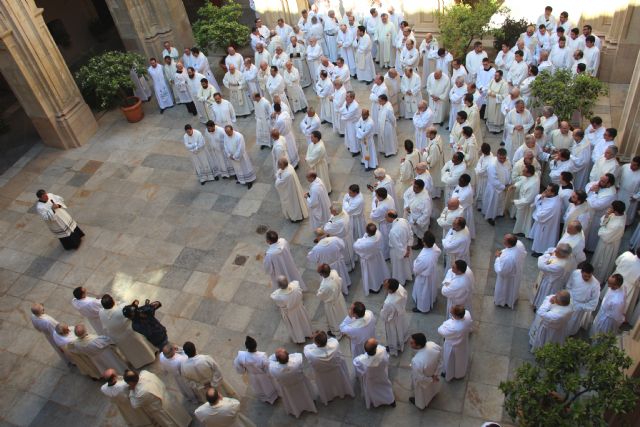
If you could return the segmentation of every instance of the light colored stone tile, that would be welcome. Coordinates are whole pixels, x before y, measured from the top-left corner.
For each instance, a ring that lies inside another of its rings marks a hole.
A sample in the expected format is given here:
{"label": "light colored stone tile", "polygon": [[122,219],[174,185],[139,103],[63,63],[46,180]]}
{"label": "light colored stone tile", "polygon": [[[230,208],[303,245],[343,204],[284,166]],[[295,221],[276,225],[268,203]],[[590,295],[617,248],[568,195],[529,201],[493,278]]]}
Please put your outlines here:
{"label": "light colored stone tile", "polygon": [[482,351],[477,351],[477,350],[472,353],[471,360],[471,365],[469,379],[470,382],[475,382],[484,384],[497,386],[502,381],[507,379],[509,368],[509,359],[508,357]]}
{"label": "light colored stone tile", "polygon": [[218,323],[220,326],[239,332],[244,331],[248,325],[254,310],[250,307],[229,303],[225,308]]}
{"label": "light colored stone tile", "polygon": [[237,215],[246,217],[250,217],[257,212],[260,208],[261,204],[261,200],[250,199],[246,199],[242,198],[238,202],[235,207],[232,211],[232,215]]}
{"label": "light colored stone tile", "polygon": [[469,416],[487,420],[498,420],[502,418],[502,405],[504,400],[504,396],[500,390],[495,386],[482,384],[469,381],[464,401],[463,414]]}

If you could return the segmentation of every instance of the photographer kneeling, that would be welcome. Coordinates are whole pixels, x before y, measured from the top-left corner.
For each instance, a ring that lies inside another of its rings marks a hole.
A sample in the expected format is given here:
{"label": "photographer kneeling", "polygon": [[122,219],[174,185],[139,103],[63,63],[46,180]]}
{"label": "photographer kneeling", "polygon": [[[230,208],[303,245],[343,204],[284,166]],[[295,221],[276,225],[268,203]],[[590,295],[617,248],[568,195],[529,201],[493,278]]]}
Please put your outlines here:
{"label": "photographer kneeling", "polygon": [[166,328],[155,318],[155,311],[163,305],[158,301],[151,302],[147,299],[144,305],[139,308],[139,300],[134,300],[132,304],[128,305],[123,308],[123,314],[132,321],[132,326],[133,330],[141,334],[151,343],[160,350],[168,343],[168,338]]}

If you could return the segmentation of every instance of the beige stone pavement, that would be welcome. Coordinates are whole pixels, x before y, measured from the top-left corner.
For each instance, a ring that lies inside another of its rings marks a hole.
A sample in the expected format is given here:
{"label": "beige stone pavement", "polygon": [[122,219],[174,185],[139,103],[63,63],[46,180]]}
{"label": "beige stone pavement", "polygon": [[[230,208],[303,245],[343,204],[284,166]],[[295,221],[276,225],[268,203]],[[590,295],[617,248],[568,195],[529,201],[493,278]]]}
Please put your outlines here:
{"label": "beige stone pavement", "polygon": [[[410,425],[455,426],[479,426],[484,420],[508,421],[502,410],[503,397],[497,386],[514,372],[515,367],[532,358],[528,350],[527,329],[534,315],[523,298],[514,311],[494,307],[492,297],[494,284],[493,253],[514,222],[501,218],[495,228],[476,216],[478,236],[472,247],[472,266],[476,279],[472,314],[477,325],[471,339],[472,359],[467,377],[443,385],[441,392],[424,412],[409,404],[411,349],[391,361],[390,373],[398,403],[396,408],[365,409],[362,397],[335,400],[326,407],[318,403],[319,414],[305,414],[298,420],[285,414],[281,401],[272,406],[254,400],[245,380],[233,371],[231,361],[249,334],[258,339],[260,349],[269,352],[282,345],[292,352],[303,348],[290,343],[279,313],[269,300],[270,284],[261,267],[266,244],[257,227],[264,225],[274,229],[291,242],[294,257],[312,291],[320,283],[313,267],[306,264],[306,253],[312,245],[310,223],[293,224],[283,219],[273,183],[270,152],[256,148],[254,117],[239,119],[236,127],[245,135],[252,160],[258,171],[258,179],[251,190],[224,180],[200,186],[182,142],[184,123],[198,125],[181,105],[159,114],[154,100],[144,105],[146,119],[136,124],[127,124],[117,110],[100,117],[100,130],[85,147],[64,152],[37,145],[0,178],[0,426],[121,426],[124,422],[99,391],[99,384],[66,367],[39,333],[32,329],[28,309],[33,302],[43,302],[49,315],[73,325],[82,321],[71,305],[72,288],[82,285],[95,295],[111,292],[119,301],[150,298],[164,302],[158,314],[175,344],[193,340],[201,352],[213,355],[223,368],[226,378],[242,396],[242,409],[257,425],[378,426],[401,422]],[[34,212],[35,192],[39,187],[64,197],[86,236],[79,251],[65,252]],[[329,154],[334,200],[341,198],[350,183],[358,183],[362,189],[373,179],[348,152],[328,124],[321,127]],[[412,332],[423,331],[430,339],[441,342],[435,331],[444,318],[444,300],[441,296],[434,311],[425,315],[410,314]],[[385,295],[363,296],[359,268],[355,270],[348,301],[361,300],[377,314]],[[327,328],[323,310],[313,292],[307,292],[304,299],[315,329]],[[401,120],[397,127],[400,142],[414,135],[411,120]],[[534,259],[528,256],[522,297],[536,275]],[[401,155],[380,162],[395,177]],[[368,87],[356,82],[357,99],[368,106]],[[305,148],[298,127],[303,114],[298,113],[294,125],[300,150]],[[618,106],[610,105],[610,118],[619,117]],[[378,335],[384,343],[384,326],[378,321]],[[341,341],[344,354],[349,356],[348,340]],[[309,89],[305,90],[313,106],[318,103]],[[247,257],[243,266],[234,264],[238,256]],[[433,219],[432,230],[436,236],[442,235]],[[623,89],[611,93],[623,101]],[[306,165],[301,165],[299,177],[306,173]],[[494,151],[499,141],[490,137]],[[158,373],[157,363],[148,368]]]}

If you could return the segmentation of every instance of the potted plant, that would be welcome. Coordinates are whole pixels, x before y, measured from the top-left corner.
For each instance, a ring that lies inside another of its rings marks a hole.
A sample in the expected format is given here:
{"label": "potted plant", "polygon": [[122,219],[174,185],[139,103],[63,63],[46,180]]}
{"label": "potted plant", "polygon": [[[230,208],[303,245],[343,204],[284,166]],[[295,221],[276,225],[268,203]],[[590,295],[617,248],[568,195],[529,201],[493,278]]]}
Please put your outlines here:
{"label": "potted plant", "polygon": [[504,408],[508,415],[522,427],[550,426],[564,427],[579,426],[607,426],[606,414],[624,414],[632,411],[638,398],[639,386],[638,379],[627,376],[624,371],[631,365],[631,359],[617,345],[615,335],[598,335],[591,342],[570,338],[562,345],[550,343],[535,351],[535,364],[525,363],[517,369],[513,379],[500,384],[499,388],[505,395]]}
{"label": "potted plant", "polygon": [[242,14],[242,6],[232,0],[226,0],[222,6],[216,6],[209,2],[197,10],[198,19],[193,25],[193,29],[194,37],[199,47],[206,55],[210,50],[224,52],[230,45],[239,48],[247,45],[249,41],[250,28],[238,22]]}
{"label": "potted plant", "polygon": [[81,67],[75,76],[79,87],[86,98],[95,99],[95,107],[100,110],[107,110],[118,105],[129,122],[133,123],[141,120],[144,116],[141,99],[133,95],[134,83],[131,77],[132,69],[139,77],[147,74],[146,60],[139,54],[132,52],[110,51],[91,58],[86,65]]}

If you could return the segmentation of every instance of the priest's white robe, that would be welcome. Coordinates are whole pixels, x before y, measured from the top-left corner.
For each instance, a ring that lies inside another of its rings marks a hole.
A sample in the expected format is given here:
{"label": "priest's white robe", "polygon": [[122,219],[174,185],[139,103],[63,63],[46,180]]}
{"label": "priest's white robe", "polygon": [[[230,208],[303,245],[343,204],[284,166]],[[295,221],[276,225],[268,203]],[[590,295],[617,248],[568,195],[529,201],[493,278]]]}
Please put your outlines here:
{"label": "priest's white robe", "polygon": [[[246,66],[242,72],[246,85],[245,90],[250,99],[253,99],[253,94],[260,93],[260,86],[258,80],[258,67],[252,63],[248,69]],[[254,106],[255,109],[255,103]]]}
{"label": "priest's white robe", "polygon": [[216,103],[213,99],[208,103],[210,110],[212,114],[212,119],[215,123],[223,128],[228,125],[233,125],[236,121],[236,114],[233,105],[228,101],[222,98],[220,103]]}
{"label": "priest's white robe", "polygon": [[443,359],[444,363],[445,381],[451,381],[452,379],[463,378],[466,374],[469,362],[469,334],[473,326],[473,321],[468,309],[462,319],[456,319],[450,318],[438,327],[438,334],[444,338],[444,352]]}
{"label": "priest's white robe", "polygon": [[237,396],[235,390],[224,380],[222,372],[217,362],[209,355],[198,354],[182,361],[180,368],[181,375],[188,381],[189,385],[200,402],[206,402],[206,392],[209,387],[213,387],[218,390],[225,396]]}
{"label": "priest's white robe", "polygon": [[530,177],[525,177],[519,181],[514,185],[518,194],[518,198],[513,200],[514,205],[517,209],[516,214],[516,223],[513,230],[514,234],[522,233],[526,235],[530,234],[532,223],[532,218],[535,204],[534,203],[535,199],[539,192],[540,184],[539,176],[537,174]]}
{"label": "priest's white robe", "polygon": [[170,359],[168,358],[160,351],[158,361],[164,374],[171,376],[186,399],[192,402],[197,402],[198,398],[197,394],[193,392],[187,380],[181,374],[181,368],[182,362],[189,358],[184,352],[182,348],[178,348]]}
{"label": "priest's white robe", "polygon": [[598,182],[590,182],[585,188],[587,195],[587,201],[591,214],[591,219],[592,223],[589,228],[589,231],[586,243],[586,250],[590,251],[594,251],[597,245],[599,239],[598,235],[599,227],[597,221],[604,215],[611,204],[617,197],[616,188],[613,186],[606,188],[599,189],[598,191],[591,191],[591,188]]}
{"label": "priest's white robe", "polygon": [[375,169],[378,165],[377,153],[378,153],[374,139],[374,135],[376,127],[374,122],[370,116],[367,120],[359,119],[355,126],[355,137],[360,149],[361,155],[361,162],[366,169]]}
{"label": "priest's white robe", "polygon": [[395,155],[398,150],[398,146],[396,128],[396,118],[392,106],[389,101],[380,106],[378,112],[378,128],[377,132],[378,136],[378,149],[387,156]]}
{"label": "priest's white robe", "polygon": [[330,208],[331,202],[328,196],[327,190],[323,182],[320,178],[316,178],[309,186],[308,196],[306,200],[310,215],[310,222],[313,230],[322,226],[330,219]]}
{"label": "priest's white robe", "polygon": [[293,119],[291,113],[283,110],[274,118],[273,128],[278,130],[281,136],[285,138],[288,156],[290,164],[295,168],[299,162],[299,157],[297,143],[294,136],[292,126]]}
{"label": "priest's white robe", "polygon": [[422,70],[421,79],[425,88],[428,77],[434,70],[434,62],[432,64],[433,56],[437,56],[437,52],[439,48],[438,40],[434,37],[431,42],[427,42],[426,39],[423,39],[419,47],[419,52],[422,59]]}
{"label": "priest's white robe", "polygon": [[352,198],[348,193],[343,198],[343,209],[349,216],[353,239],[354,242],[359,238],[364,235],[366,226],[364,215],[364,198],[360,192]]}
{"label": "priest's white robe", "polygon": [[275,187],[279,196],[283,214],[286,218],[292,221],[300,221],[308,217],[309,215],[306,203],[304,199],[303,191],[294,169],[290,164],[284,169],[280,169],[276,172]]}
{"label": "priest's white robe", "polygon": [[232,136],[228,136],[225,132],[224,137],[224,150],[225,154],[229,159],[234,171],[237,181],[243,184],[252,182],[256,180],[256,172],[245,147],[244,135],[234,130]]}
{"label": "priest's white robe", "polygon": [[191,158],[196,175],[200,183],[204,183],[208,181],[213,181],[219,174],[216,162],[210,155],[210,150],[207,150],[205,140],[201,132],[194,129],[192,135],[184,134],[183,139],[185,147],[191,154]]}
{"label": "priest's white robe", "polygon": [[379,291],[384,281],[390,277],[389,271],[384,258],[382,248],[382,236],[379,230],[372,237],[366,234],[354,243],[354,251],[360,258],[362,273],[363,288],[365,295],[369,295],[370,290]]}
{"label": "priest's white robe", "polygon": [[[610,173],[615,176],[616,183],[621,186],[625,183],[620,182],[621,168],[616,158],[606,159],[602,154],[594,163],[588,178],[589,182],[596,181],[602,176]],[[629,204],[625,201],[625,205],[627,208],[627,212],[629,209]],[[640,173],[638,173],[638,180],[640,180]],[[583,188],[576,185],[574,186],[577,188]],[[618,200],[620,200],[621,195],[618,195]]]}
{"label": "priest's white robe", "polygon": [[415,404],[417,408],[422,410],[428,406],[430,402],[438,393],[441,387],[440,374],[442,371],[442,355],[443,351],[441,347],[432,341],[428,341],[425,347],[417,351],[411,362],[411,370],[412,388],[414,391]]}
{"label": "priest's white robe", "polygon": [[375,355],[371,356],[365,353],[354,358],[353,362],[357,376],[360,380],[361,389],[365,400],[365,404],[367,408],[376,407],[383,405],[389,405],[395,402],[392,385],[388,375],[388,371],[389,355],[383,346],[378,344]]}
{"label": "priest's white robe", "polygon": [[184,70],[180,73],[176,71],[173,75],[175,99],[176,103],[188,103],[192,102],[196,99],[192,97],[189,86],[189,79],[188,74],[186,69],[182,69]]}
{"label": "priest's white robe", "polygon": [[327,160],[327,156],[324,142],[321,140],[316,143],[312,143],[307,146],[306,161],[310,168],[314,170],[324,185],[327,192],[328,193],[332,192],[330,178]]}
{"label": "priest's white robe", "polygon": [[345,147],[350,153],[355,154],[361,152],[360,144],[356,136],[356,125],[361,117],[361,111],[357,101],[353,100],[350,104],[345,101],[338,110],[341,124],[345,136],[344,139]]}
{"label": "priest's white robe", "polygon": [[591,335],[610,333],[617,334],[619,328],[625,320],[625,292],[623,288],[620,288],[616,290],[608,289],[602,301],[602,303],[598,312],[594,319],[590,334]]}
{"label": "priest's white robe", "polygon": [[229,177],[234,174],[234,170],[230,160],[224,153],[224,140],[225,134],[224,129],[216,125],[213,132],[206,131],[204,135],[207,142],[206,148],[212,161],[212,165],[217,176]]}
{"label": "priest's white robe", "polygon": [[[344,211],[337,215],[332,215],[328,222],[323,227],[324,231],[329,235],[338,237],[343,240],[345,248],[342,251],[344,262],[350,272],[355,266],[356,257],[353,248],[353,241],[354,243],[352,228],[351,219],[347,212]],[[349,286],[350,284],[350,279],[345,280]]]}
{"label": "priest's white robe", "polygon": [[[591,166],[591,147],[589,143],[585,138],[579,143],[573,142],[570,150],[572,154],[570,158],[573,164],[574,170],[573,174],[574,178],[573,184],[577,188],[584,188],[588,181],[589,177],[589,169]],[[599,175],[596,180],[600,178]]]}
{"label": "priest's white robe", "polygon": [[199,92],[201,88],[201,79],[205,78],[205,76],[196,72],[192,78],[187,75],[187,79],[188,89],[191,97],[195,104],[199,119],[201,123],[205,123],[209,119],[206,105],[199,98]]}
{"label": "priest's white robe", "polygon": [[249,115],[252,111],[253,104],[248,95],[246,89],[246,83],[244,77],[241,72],[236,69],[234,73],[228,72],[224,75],[223,84],[229,91],[229,98],[234,110],[237,115],[242,116]]}
{"label": "priest's white robe", "polygon": [[126,304],[119,304],[110,309],[102,309],[99,314],[106,335],[114,341],[129,363],[136,369],[151,363],[155,360],[155,348],[146,340],[144,336],[134,331],[131,325],[131,321],[123,315],[122,310]]}
{"label": "priest's white robe", "polygon": [[394,65],[392,52],[397,30],[395,26],[392,22],[387,21],[387,23],[380,22],[376,30],[377,42],[379,47],[378,52],[378,56],[381,67],[389,67]]}
{"label": "priest's white robe", "polygon": [[470,266],[470,252],[471,236],[468,227],[465,227],[464,229],[457,231],[452,228],[448,231],[442,242],[443,249],[445,253],[446,265],[444,266],[448,269],[458,259],[464,260]]}
{"label": "priest's white robe", "polygon": [[212,405],[208,402],[204,403],[195,410],[194,414],[203,427],[255,427],[255,425],[250,419],[240,412],[240,403],[237,399],[221,396],[217,403]]}
{"label": "priest's white robe", "polygon": [[153,87],[158,105],[161,110],[171,107],[174,105],[172,94],[168,83],[165,79],[163,67],[158,64],[155,67],[151,66],[148,67],[148,73],[151,78],[153,83]]}
{"label": "priest's white robe", "polygon": [[105,333],[100,320],[99,313],[102,308],[101,301],[97,298],[87,296],[81,299],[74,298],[71,302],[73,306],[81,315],[87,319],[97,334],[104,335]]}
{"label": "priest's white robe", "polygon": [[461,274],[456,274],[450,269],[448,269],[443,280],[441,289],[442,295],[447,298],[447,305],[446,312],[448,317],[451,317],[450,311],[453,306],[458,305],[463,305],[467,310],[471,310],[472,297],[474,281],[474,277],[469,266],[466,272]]}
{"label": "priest's white robe", "polygon": [[360,318],[354,318],[347,316],[344,318],[340,325],[340,331],[350,339],[351,355],[354,358],[364,353],[364,345],[367,340],[371,338],[376,338],[376,319],[374,315],[370,310],[366,310],[364,316]]}
{"label": "priest's white robe", "polygon": [[304,88],[310,86],[313,82],[310,73],[309,68],[305,59],[306,55],[306,50],[307,48],[299,39],[294,47],[293,43],[288,45],[286,52],[293,63],[294,67],[299,71],[300,75],[300,85]]}
{"label": "priest's white robe", "polygon": [[314,401],[312,388],[310,383],[303,371],[303,355],[300,353],[290,353],[287,364],[282,364],[276,360],[275,353],[269,357],[269,372],[271,376],[276,382],[279,393],[283,400],[284,407],[286,412],[298,418],[302,412],[307,411],[317,413],[317,410]]}
{"label": "priest's white robe", "polygon": [[280,97],[282,103],[287,105],[291,110],[291,106],[285,91],[286,87],[285,82],[281,74],[276,74],[275,76],[271,76],[267,77],[266,84],[266,88],[272,100],[276,94]]}
{"label": "priest's white robe", "polygon": [[426,150],[428,145],[428,139],[426,133],[427,128],[433,125],[433,111],[429,107],[424,111],[416,111],[413,117],[414,133],[414,142],[416,149],[422,152]]}
{"label": "priest's white robe", "polygon": [[362,37],[358,37],[354,43],[355,51],[355,55],[356,71],[358,80],[368,82],[373,81],[375,74],[375,65],[373,61],[372,52],[373,43],[369,34],[365,33]]}
{"label": "priest's white robe", "polygon": [[389,259],[390,255],[389,242],[389,232],[391,225],[385,220],[387,212],[395,207],[393,198],[389,196],[384,200],[380,201],[373,195],[370,218],[372,222],[376,223],[382,239],[381,242],[381,248],[384,259]]}
{"label": "priest's white robe", "polygon": [[519,264],[524,261],[521,256],[521,250],[516,246],[508,248],[504,248],[499,256],[496,257],[494,263],[494,269],[496,273],[496,279],[494,297],[494,304],[500,306],[506,305],[511,308],[515,308],[515,303],[518,298],[519,294],[520,279],[519,275],[520,269],[518,268]]}
{"label": "priest's white robe", "polygon": [[568,276],[574,266],[570,258],[559,258],[554,254],[555,248],[551,247],[543,255],[538,258],[537,263],[539,274],[534,285],[531,302],[534,307],[539,308],[543,303],[547,296],[555,293],[564,288]]}
{"label": "priest's white robe", "polygon": [[401,91],[403,99],[404,111],[404,119],[412,119],[417,110],[419,102],[422,101],[421,87],[422,87],[421,81],[419,75],[414,72],[410,78],[406,75],[401,78]]}
{"label": "priest's white robe", "polygon": [[125,383],[122,377],[118,377],[118,380],[113,384],[106,383],[101,386],[100,390],[116,407],[124,420],[127,426],[139,427],[153,425],[150,416],[142,409],[134,409],[131,405],[129,397],[129,385]]}
{"label": "priest's white robe", "polygon": [[573,309],[571,305],[565,306],[561,306],[557,304],[552,304],[550,300],[555,295],[547,295],[544,299],[537,311],[529,331],[529,343],[532,351],[537,349],[548,343],[552,343],[563,344],[568,334],[568,324],[572,316]]}
{"label": "priest's white robe", "polygon": [[290,337],[295,344],[304,343],[307,337],[312,336],[312,330],[310,321],[306,310],[303,303],[302,291],[297,281],[289,282],[287,289],[278,289],[272,292],[271,297],[275,304],[279,307],[283,321],[288,329]]}
{"label": "priest's white robe", "polygon": [[348,273],[349,271],[345,263],[343,255],[346,246],[344,241],[342,238],[335,236],[327,236],[320,240],[311,250],[307,256],[308,261],[313,263],[316,266],[322,264],[328,264],[331,268],[336,270],[341,277],[344,278],[342,283],[343,289],[343,293],[348,294],[348,287],[352,284]]}
{"label": "priest's white robe", "polygon": [[429,95],[429,107],[433,112],[434,116],[433,119],[433,123],[442,123],[447,119],[449,97],[450,79],[443,70],[442,76],[437,80],[432,72],[427,79],[427,91]]}
{"label": "priest's white robe", "polygon": [[265,254],[263,265],[266,273],[270,275],[273,289],[277,289],[277,277],[281,275],[285,276],[289,282],[297,281],[302,289],[306,291],[306,286],[302,280],[302,278],[295,264],[289,248],[288,242],[283,238],[279,238],[277,242],[269,245]]}
{"label": "priest's white robe", "polygon": [[560,231],[560,221],[562,217],[562,201],[559,196],[551,197],[544,197],[537,195],[534,202],[534,211],[532,215],[534,222],[530,231],[530,238],[533,238],[532,251],[539,253],[543,253],[547,249],[556,246]]}
{"label": "priest's white robe", "polygon": [[441,176],[443,167],[445,163],[442,140],[438,134],[434,139],[427,138],[426,143],[427,144],[424,150],[425,155],[424,159],[427,163],[430,174],[432,177],[434,188],[434,192],[430,195],[434,198],[440,198],[442,190],[444,186]]}
{"label": "priest's white robe", "polygon": [[494,77],[488,85],[487,90],[487,105],[485,114],[487,127],[490,132],[497,133],[501,132],[503,130],[505,117],[501,110],[502,103],[508,95],[508,85],[505,79],[501,79],[498,83]]}
{"label": "priest's white robe", "polygon": [[306,114],[300,124],[300,129],[303,134],[306,138],[308,144],[311,144],[311,136],[312,132],[320,129],[321,123],[320,117],[316,114],[312,117],[307,116]]}
{"label": "priest's white robe", "polygon": [[612,214],[608,215],[603,215],[600,219],[598,234],[599,239],[591,261],[595,271],[594,273],[602,282],[606,281],[615,268],[615,259],[617,258],[622,238],[624,234],[625,226],[625,215],[619,215]]}
{"label": "priest's white robe", "polygon": [[196,72],[201,74],[206,77],[211,87],[212,85],[216,92],[221,92],[220,86],[217,82],[213,73],[211,70],[208,58],[202,53],[197,55],[193,55],[193,66]]}
{"label": "priest's white robe", "polygon": [[106,370],[111,368],[120,373],[128,368],[126,363],[117,351],[112,340],[106,336],[100,336],[88,334],[83,337],[77,339],[71,343],[69,343],[67,347],[69,351],[88,357],[98,373],[102,373]]}
{"label": "priest's white robe", "polygon": [[316,42],[315,46],[308,45],[306,51],[306,59],[308,66],[311,78],[314,83],[318,81],[318,67],[320,64],[320,58],[323,54],[322,48],[320,44]]}
{"label": "priest's white robe", "polygon": [[448,124],[448,128],[451,129],[452,133],[457,119],[457,113],[462,109],[464,96],[467,92],[467,88],[464,84],[459,87],[454,83],[451,87],[448,98],[450,103],[449,120]]}
{"label": "priest's white robe", "polygon": [[259,102],[254,102],[256,124],[256,145],[260,145],[262,147],[271,147],[271,141],[270,132],[271,128],[270,123],[270,111],[271,107],[268,101],[263,97],[261,97]]}
{"label": "priest's white robe", "polygon": [[438,292],[438,268],[437,263],[441,253],[440,248],[434,244],[432,248],[424,247],[416,258],[413,263],[413,271],[415,278],[413,287],[412,296],[418,310],[424,313],[429,312],[436,301]]}
{"label": "priest's white robe", "polygon": [[415,193],[412,186],[405,191],[403,196],[404,204],[405,217],[409,223],[414,234],[420,239],[421,239],[429,227],[432,210],[432,201],[428,191],[423,190],[419,193]]}
{"label": "priest's white robe", "polygon": [[341,67],[336,65],[333,70],[333,74],[332,81],[334,81],[339,78],[342,82],[344,88],[348,91],[352,91],[353,89],[351,82],[351,75],[349,67],[345,64]]}
{"label": "priest's white robe", "polygon": [[622,288],[625,292],[625,310],[627,322],[633,324],[632,315],[636,305],[640,288],[640,258],[635,255],[632,251],[625,251],[615,260],[616,268],[614,272],[623,275],[623,284]]}
{"label": "priest's white robe", "polygon": [[327,122],[332,123],[333,119],[333,104],[330,98],[334,92],[334,88],[329,78],[319,78],[315,85],[315,90],[317,95],[320,99],[320,111],[319,115],[322,122]]}
{"label": "priest's white robe", "polygon": [[337,338],[341,338],[340,324],[347,315],[347,309],[343,294],[345,294],[345,287],[343,279],[339,275],[337,270],[332,269],[329,276],[321,280],[317,293],[317,297],[324,303],[324,310],[326,315],[328,326],[328,330],[334,334]]}
{"label": "priest's white robe", "polygon": [[162,381],[153,373],[144,370],[139,373],[140,378],[134,389],[130,391],[129,396],[132,408],[137,409],[141,409],[148,414],[155,424],[162,427],[187,427],[192,421],[191,417],[184,408],[172,399],[166,389]]}
{"label": "priest's white robe", "polygon": [[339,57],[342,57],[353,75],[355,75],[356,65],[355,57],[354,52],[354,46],[356,45],[355,34],[347,28],[345,31],[339,30],[337,37],[337,44]]}
{"label": "priest's white robe", "polygon": [[407,303],[408,293],[401,284],[398,289],[392,293],[388,293],[385,299],[380,313],[380,317],[384,322],[387,346],[389,347],[389,353],[393,356],[397,356],[399,352],[404,351],[404,346],[409,336],[409,319],[405,308]]}
{"label": "priest's white robe", "polygon": [[278,399],[278,393],[274,383],[268,372],[269,365],[269,361],[266,353],[258,351],[254,352],[242,351],[238,351],[238,354],[234,360],[233,364],[234,368],[239,375],[246,375],[255,395],[260,401],[272,404]]}
{"label": "priest's white robe", "polygon": [[[399,281],[400,285],[404,285],[407,280],[413,280],[411,265],[411,254],[410,248],[413,242],[413,237],[411,227],[406,219],[402,218],[396,218],[391,225],[389,233],[389,241],[391,265],[391,273],[392,277]],[[405,256],[408,250],[409,256]]]}
{"label": "priest's white robe", "polygon": [[[508,159],[512,159],[515,150],[524,143],[524,138],[534,124],[533,117],[527,108],[522,113],[518,113],[515,108],[514,108],[505,115],[504,130],[504,141]],[[522,130],[516,130],[515,126],[522,126]]]}
{"label": "priest's white robe", "polygon": [[404,108],[400,100],[401,99],[400,92],[400,84],[401,78],[398,73],[395,78],[391,77],[388,72],[384,76],[384,83],[387,89],[388,102],[390,102],[393,108],[394,114],[398,117],[402,115],[403,109]]}
{"label": "priest's white robe", "polygon": [[640,169],[635,171],[631,170],[630,164],[625,164],[620,169],[620,180],[616,179],[616,183],[619,183],[619,187],[617,195],[617,199],[625,203],[626,209],[626,225],[630,225],[636,217],[638,203],[638,199],[640,199]]}
{"label": "priest's white robe", "polygon": [[315,375],[315,383],[318,389],[319,397],[325,406],[336,397],[355,396],[346,362],[340,350],[339,341],[335,338],[329,338],[324,347],[319,347],[315,344],[309,344],[304,347],[304,354],[308,361]]}
{"label": "priest's white robe", "polygon": [[301,85],[301,76],[299,70],[294,67],[292,67],[290,71],[285,68],[283,75],[286,87],[287,94],[290,101],[291,106],[294,113],[298,111],[305,110],[308,106],[306,98]]}
{"label": "priest's white robe", "polygon": [[570,275],[567,283],[566,288],[570,293],[571,305],[574,310],[567,326],[567,336],[575,335],[581,328],[589,331],[592,321],[592,314],[596,309],[599,302],[600,288],[600,283],[594,275],[587,283],[582,277],[581,269],[576,269]]}
{"label": "priest's white robe", "polygon": [[450,160],[445,163],[441,170],[440,177],[441,175],[441,180],[445,188],[445,196],[444,200],[448,200],[451,196],[458,184],[458,181],[461,175],[467,172],[466,169],[466,164],[462,162],[456,165]]}
{"label": "priest's white robe", "polygon": [[497,159],[495,157],[491,152],[488,156],[480,153],[475,169],[475,173],[476,183],[475,190],[476,207],[481,209],[483,202],[483,196],[485,192],[487,185],[488,178],[487,174],[488,166]]}
{"label": "priest's white robe", "polygon": [[582,262],[586,260],[586,256],[584,252],[585,242],[584,234],[582,231],[572,235],[565,231],[565,232],[561,238],[558,242],[558,244],[562,243],[566,243],[570,245],[572,249],[572,253],[573,265],[576,266]]}

